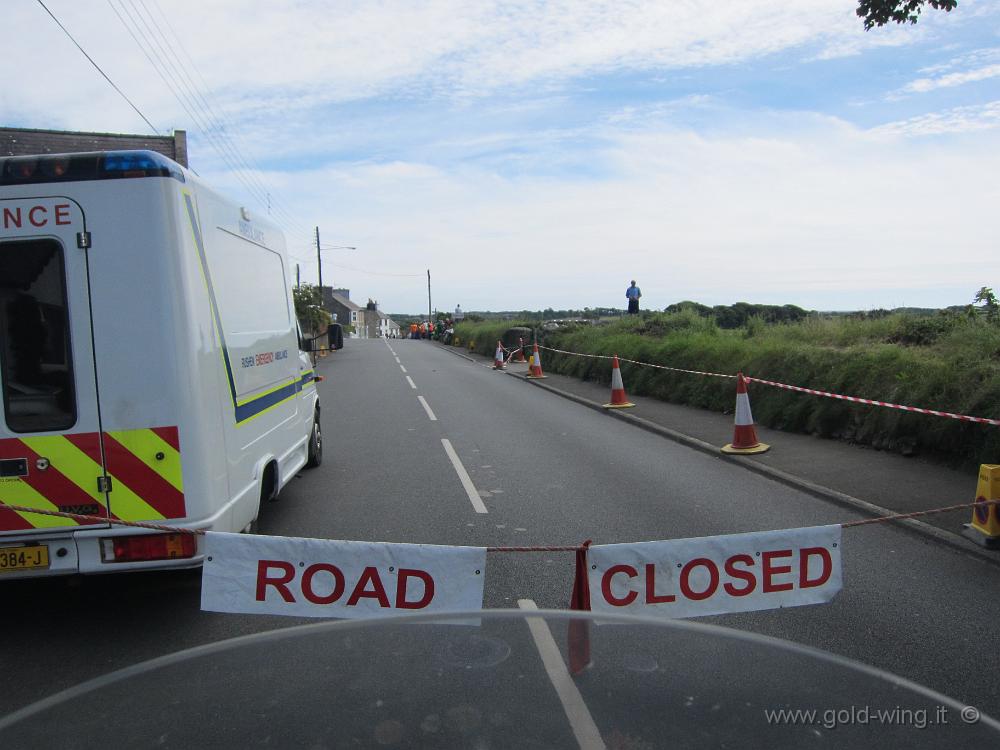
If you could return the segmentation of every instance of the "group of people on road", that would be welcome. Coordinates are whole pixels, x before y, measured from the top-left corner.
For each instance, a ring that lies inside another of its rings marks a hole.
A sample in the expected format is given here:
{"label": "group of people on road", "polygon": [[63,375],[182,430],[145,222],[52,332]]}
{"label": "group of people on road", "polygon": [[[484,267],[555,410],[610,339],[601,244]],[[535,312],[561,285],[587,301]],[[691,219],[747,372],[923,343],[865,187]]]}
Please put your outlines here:
{"label": "group of people on road", "polygon": [[439,340],[442,333],[453,326],[453,322],[449,318],[436,323],[433,321],[425,321],[411,323],[409,329],[409,339],[420,339]]}

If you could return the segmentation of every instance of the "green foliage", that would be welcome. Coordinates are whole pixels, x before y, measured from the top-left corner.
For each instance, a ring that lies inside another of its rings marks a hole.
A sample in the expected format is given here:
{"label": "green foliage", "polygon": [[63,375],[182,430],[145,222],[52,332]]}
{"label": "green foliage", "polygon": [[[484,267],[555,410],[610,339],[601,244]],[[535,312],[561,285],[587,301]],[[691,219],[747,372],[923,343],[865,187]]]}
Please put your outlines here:
{"label": "green foliage", "polygon": [[859,0],[858,7],[856,11],[857,16],[864,20],[864,27],[866,31],[876,26],[880,27],[891,22],[901,24],[905,23],[916,24],[924,4],[933,8],[949,12],[957,7],[957,0]]}
{"label": "green foliage", "polygon": [[983,312],[989,322],[994,323],[1000,320],[1000,305],[991,288],[983,286],[976,295],[973,301],[974,303],[981,303]]}
{"label": "green foliage", "polygon": [[332,316],[322,306],[322,297],[319,288],[310,284],[302,284],[293,288],[293,297],[296,315],[305,331],[313,333],[318,333],[332,321]]}
{"label": "green foliage", "polygon": [[667,307],[665,312],[669,313],[688,312],[713,319],[720,328],[735,329],[746,325],[751,318],[760,317],[764,323],[796,322],[804,319],[810,314],[805,310],[794,305],[767,305],[738,302],[732,305],[719,305],[711,308],[696,302],[684,301]]}

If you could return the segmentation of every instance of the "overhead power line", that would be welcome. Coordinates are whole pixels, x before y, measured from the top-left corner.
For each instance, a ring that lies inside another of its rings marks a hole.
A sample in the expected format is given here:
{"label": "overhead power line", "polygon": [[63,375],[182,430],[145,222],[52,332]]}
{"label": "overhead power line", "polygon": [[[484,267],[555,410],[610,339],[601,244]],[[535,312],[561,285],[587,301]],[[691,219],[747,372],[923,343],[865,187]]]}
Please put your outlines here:
{"label": "overhead power line", "polygon": [[[162,81],[234,176],[267,212],[293,238],[305,237],[311,234],[302,218],[287,209],[264,180],[260,169],[248,160],[234,137],[238,133],[213,104],[206,92],[209,87],[157,0],[124,0],[117,0],[118,6],[111,0],[106,1]],[[132,108],[155,134],[160,132],[86,51],[42,0],[36,0],[39,4],[107,82]],[[159,18],[154,17],[150,7],[154,8]],[[165,26],[171,38],[163,30]]]}
{"label": "overhead power line", "polygon": [[155,134],[159,134],[158,130],[142,112],[124,93],[112,80],[75,39],[72,35],[46,5],[42,0],[37,0],[38,3],[46,12],[91,64],[112,87],[131,107],[145,122]]}
{"label": "overhead power line", "polygon": [[[164,59],[176,72],[180,87],[186,90],[189,100],[201,113],[217,140],[242,169],[244,174],[256,185],[263,198],[262,202],[270,212],[272,208],[291,226],[302,223],[294,214],[286,210],[280,201],[272,200],[274,191],[264,182],[259,168],[246,158],[235,137],[236,132],[227,121],[213,106],[193,77],[186,64],[177,53],[178,48],[207,90],[208,85],[165,14],[157,0],[150,0],[150,4],[155,8],[160,20],[155,19],[145,0],[138,0],[139,5],[145,13],[145,18],[135,5],[136,0],[131,0],[133,8],[159,49],[164,52]],[[164,27],[171,33],[173,44],[164,32]],[[157,39],[157,34],[162,42],[162,47]],[[172,56],[174,63],[169,62]]]}
{"label": "overhead power line", "polygon": [[[208,97],[195,82],[193,76],[176,49],[191,59],[156,0],[151,0],[163,22],[157,20],[143,0],[126,4],[125,0],[118,0],[117,8],[112,0],[106,1],[162,81],[234,176],[261,206],[274,213],[271,218],[283,225],[285,229],[305,233],[305,224],[275,199],[275,192],[261,179],[259,170],[251,166],[229,134],[232,130],[211,104]],[[173,37],[174,43],[162,32],[162,26],[166,26]],[[192,60],[191,67],[197,70]]]}

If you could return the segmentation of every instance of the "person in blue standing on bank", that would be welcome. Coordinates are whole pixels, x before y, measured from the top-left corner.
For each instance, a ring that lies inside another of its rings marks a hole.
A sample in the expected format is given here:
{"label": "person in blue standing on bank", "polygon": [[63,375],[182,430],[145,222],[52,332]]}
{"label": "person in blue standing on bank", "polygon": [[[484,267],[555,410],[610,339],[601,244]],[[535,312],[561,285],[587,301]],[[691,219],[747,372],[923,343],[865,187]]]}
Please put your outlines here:
{"label": "person in blue standing on bank", "polygon": [[625,294],[628,301],[628,314],[637,314],[639,310],[639,299],[641,296],[641,292],[640,288],[636,286],[635,280],[631,280],[631,284],[627,289]]}

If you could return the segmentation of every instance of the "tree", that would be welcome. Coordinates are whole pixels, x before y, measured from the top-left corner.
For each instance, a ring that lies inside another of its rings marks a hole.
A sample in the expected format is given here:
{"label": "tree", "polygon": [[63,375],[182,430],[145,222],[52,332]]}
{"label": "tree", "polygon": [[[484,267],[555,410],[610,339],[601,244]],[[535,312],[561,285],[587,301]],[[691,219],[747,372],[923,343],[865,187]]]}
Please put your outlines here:
{"label": "tree", "polygon": [[916,24],[924,4],[933,8],[949,12],[958,6],[957,0],[859,0],[856,14],[864,20],[864,27],[867,32],[876,26],[880,27],[891,22]]}
{"label": "tree", "polygon": [[1000,317],[1000,303],[991,288],[983,286],[979,291],[974,298],[973,303],[983,305],[981,309],[989,322],[996,322]]}
{"label": "tree", "polygon": [[322,306],[322,297],[319,288],[310,284],[302,284],[293,288],[293,296],[296,314],[304,330],[313,334],[318,333],[331,322],[332,316]]}

